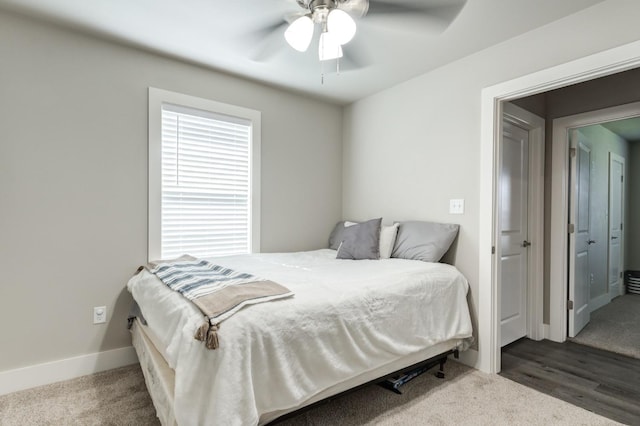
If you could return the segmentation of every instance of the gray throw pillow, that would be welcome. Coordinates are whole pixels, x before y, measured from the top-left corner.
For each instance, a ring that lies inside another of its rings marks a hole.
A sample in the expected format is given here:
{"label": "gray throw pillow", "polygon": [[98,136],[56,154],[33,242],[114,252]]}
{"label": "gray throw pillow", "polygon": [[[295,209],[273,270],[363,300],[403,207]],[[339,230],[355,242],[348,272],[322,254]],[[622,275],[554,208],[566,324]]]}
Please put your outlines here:
{"label": "gray throw pillow", "polygon": [[334,250],[338,249],[341,243],[343,238],[343,234],[345,227],[345,222],[341,221],[336,224],[329,237],[329,248]]}
{"label": "gray throw pillow", "polygon": [[395,244],[391,258],[399,258],[417,260],[428,262],[438,262],[445,254],[453,242],[459,230],[459,225],[455,224],[447,224],[419,221],[409,221],[405,222],[400,222]]}
{"label": "gray throw pillow", "polygon": [[343,231],[342,236],[342,242],[338,250],[337,255],[337,259],[351,259],[355,260],[368,259],[379,259],[379,244],[381,221],[382,217],[346,227]]}

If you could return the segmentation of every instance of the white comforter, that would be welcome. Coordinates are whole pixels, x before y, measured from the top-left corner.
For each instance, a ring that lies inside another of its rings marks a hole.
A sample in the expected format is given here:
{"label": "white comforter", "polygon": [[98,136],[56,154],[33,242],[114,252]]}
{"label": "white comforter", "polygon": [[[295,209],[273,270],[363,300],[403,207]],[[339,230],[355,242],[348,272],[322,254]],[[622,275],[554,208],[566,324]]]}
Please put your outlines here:
{"label": "white comforter", "polygon": [[296,407],[314,395],[335,384],[446,340],[471,337],[472,329],[466,299],[468,284],[459,271],[450,265],[398,259],[352,261],[335,259],[336,251],[326,250],[281,254],[263,254],[209,259],[214,263],[267,278],[286,286],[296,294],[293,298],[246,307],[222,323],[219,331],[220,349],[210,351],[192,337],[202,321],[202,314],[188,301],[162,284],[156,277],[145,270],[131,279],[128,287],[153,332],[163,346],[167,362],[175,371],[174,413],[179,425],[256,425],[263,413]]}

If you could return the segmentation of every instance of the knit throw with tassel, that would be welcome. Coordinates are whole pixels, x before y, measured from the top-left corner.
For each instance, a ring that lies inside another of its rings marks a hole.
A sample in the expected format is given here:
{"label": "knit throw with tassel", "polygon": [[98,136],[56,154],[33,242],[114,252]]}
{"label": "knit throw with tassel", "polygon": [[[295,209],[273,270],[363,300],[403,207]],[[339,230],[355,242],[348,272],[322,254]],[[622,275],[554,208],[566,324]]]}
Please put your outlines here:
{"label": "knit throw with tassel", "polygon": [[205,342],[205,346],[209,349],[217,349],[219,345],[218,333],[221,322],[228,318],[245,306],[291,297],[293,293],[285,287],[272,281],[266,280],[247,273],[240,272],[186,255],[176,259],[151,262],[146,268],[171,289],[180,293],[198,307],[205,317],[204,323],[196,331],[194,336],[197,340]]}

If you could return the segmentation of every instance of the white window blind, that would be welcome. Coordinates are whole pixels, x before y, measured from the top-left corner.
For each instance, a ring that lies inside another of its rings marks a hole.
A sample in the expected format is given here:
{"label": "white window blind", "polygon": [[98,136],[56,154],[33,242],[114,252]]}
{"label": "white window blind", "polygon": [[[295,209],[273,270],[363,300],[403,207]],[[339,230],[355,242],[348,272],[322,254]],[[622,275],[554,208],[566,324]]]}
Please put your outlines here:
{"label": "white window blind", "polygon": [[251,150],[252,124],[250,120],[218,114],[197,109],[163,103],[161,115],[161,211],[160,224],[161,258],[170,258],[185,254],[202,257],[249,253],[251,249]]}

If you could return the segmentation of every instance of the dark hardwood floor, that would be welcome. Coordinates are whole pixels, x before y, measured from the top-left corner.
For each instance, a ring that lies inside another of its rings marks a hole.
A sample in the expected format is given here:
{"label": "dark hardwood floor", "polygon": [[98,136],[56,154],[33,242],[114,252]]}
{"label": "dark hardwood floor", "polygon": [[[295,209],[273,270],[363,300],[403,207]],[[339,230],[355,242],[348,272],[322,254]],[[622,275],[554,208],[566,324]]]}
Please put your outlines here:
{"label": "dark hardwood floor", "polygon": [[571,342],[557,343],[546,340],[537,342],[525,338],[506,346],[502,352],[502,370],[500,375],[537,390],[616,421],[630,425],[640,425],[640,360]]}

